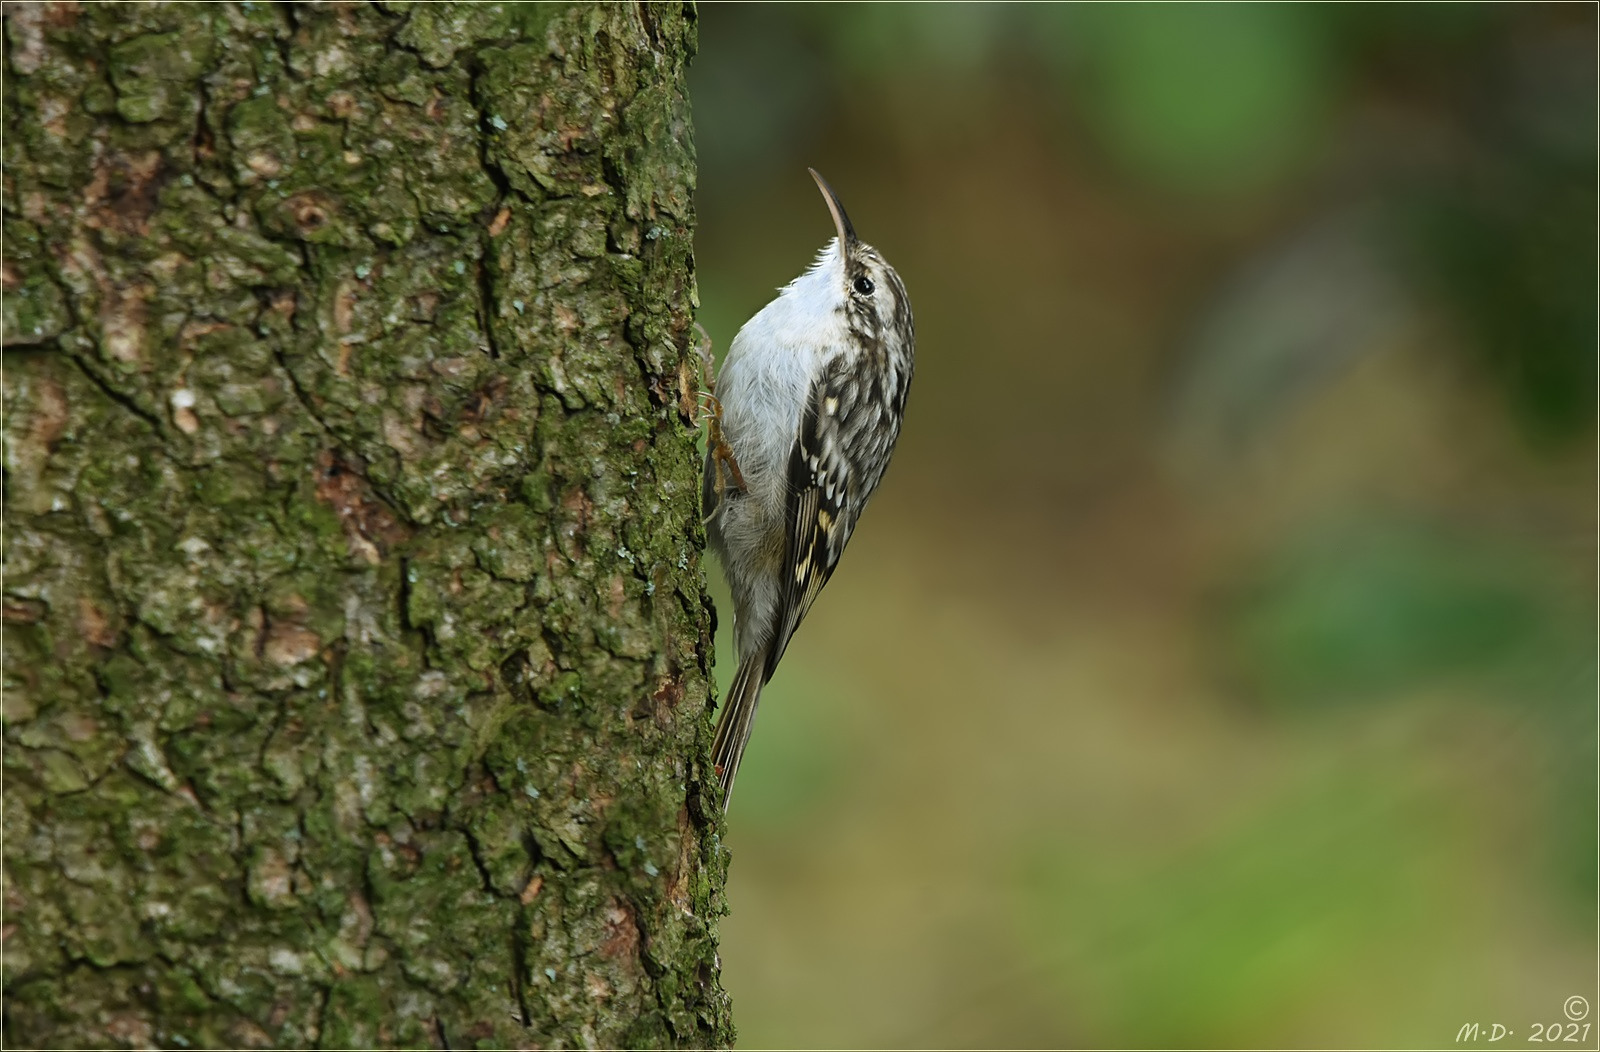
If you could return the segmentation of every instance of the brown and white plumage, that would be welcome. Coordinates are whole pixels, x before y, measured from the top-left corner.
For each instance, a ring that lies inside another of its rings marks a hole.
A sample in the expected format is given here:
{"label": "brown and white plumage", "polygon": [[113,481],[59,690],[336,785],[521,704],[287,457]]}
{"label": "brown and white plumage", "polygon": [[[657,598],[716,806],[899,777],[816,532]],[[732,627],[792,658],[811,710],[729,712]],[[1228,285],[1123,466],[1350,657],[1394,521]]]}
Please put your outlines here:
{"label": "brown and white plumage", "polygon": [[739,669],[719,720],[713,754],[727,803],[752,727],[761,689],[772,676],[792,636],[832,574],[869,497],[883,476],[897,439],[913,371],[914,329],[909,301],[898,275],[876,250],[860,241],[831,188],[813,171],[839,233],[809,269],[745,324],[735,339],[718,377],[719,434],[706,458],[704,502],[710,540],[721,559],[733,594]]}

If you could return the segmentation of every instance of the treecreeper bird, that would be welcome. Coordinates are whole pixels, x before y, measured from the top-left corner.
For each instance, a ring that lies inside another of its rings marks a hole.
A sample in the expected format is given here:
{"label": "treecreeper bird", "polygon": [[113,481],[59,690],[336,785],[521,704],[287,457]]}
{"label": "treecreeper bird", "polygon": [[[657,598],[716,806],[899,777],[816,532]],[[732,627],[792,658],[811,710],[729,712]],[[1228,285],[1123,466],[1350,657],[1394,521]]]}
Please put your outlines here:
{"label": "treecreeper bird", "polygon": [[821,251],[812,266],[745,323],[733,341],[717,378],[704,475],[704,506],[710,542],[721,560],[733,597],[739,666],[715,730],[714,761],[727,804],[752,727],[762,687],[770,680],[792,636],[832,574],[866,504],[883,475],[897,441],[913,372],[914,330],[910,304],[902,280],[877,250],[859,240],[837,195],[816,171],[811,169],[838,233]]}

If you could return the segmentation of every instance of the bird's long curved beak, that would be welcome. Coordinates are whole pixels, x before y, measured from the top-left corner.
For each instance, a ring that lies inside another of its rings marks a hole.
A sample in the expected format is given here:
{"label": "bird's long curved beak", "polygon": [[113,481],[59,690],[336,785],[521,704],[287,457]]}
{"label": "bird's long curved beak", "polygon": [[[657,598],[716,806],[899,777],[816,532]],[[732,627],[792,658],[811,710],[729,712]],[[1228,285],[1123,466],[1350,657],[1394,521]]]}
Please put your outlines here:
{"label": "bird's long curved beak", "polygon": [[834,222],[842,249],[854,243],[858,240],[848,216],[834,191],[824,178],[815,169],[807,168],[821,191]]}

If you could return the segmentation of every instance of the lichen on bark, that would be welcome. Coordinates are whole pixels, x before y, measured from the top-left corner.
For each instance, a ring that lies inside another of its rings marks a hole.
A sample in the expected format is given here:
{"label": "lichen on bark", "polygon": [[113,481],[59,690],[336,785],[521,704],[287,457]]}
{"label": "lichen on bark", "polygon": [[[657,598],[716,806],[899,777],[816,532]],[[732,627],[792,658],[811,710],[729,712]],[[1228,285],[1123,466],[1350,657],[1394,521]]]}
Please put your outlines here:
{"label": "lichen on bark", "polygon": [[244,4],[5,5],[5,1035],[8,1045],[725,1046],[733,1035],[717,972],[714,930],[726,865],[705,767],[712,616],[703,585],[693,430],[693,159],[683,73],[694,46],[694,11],[680,5]]}

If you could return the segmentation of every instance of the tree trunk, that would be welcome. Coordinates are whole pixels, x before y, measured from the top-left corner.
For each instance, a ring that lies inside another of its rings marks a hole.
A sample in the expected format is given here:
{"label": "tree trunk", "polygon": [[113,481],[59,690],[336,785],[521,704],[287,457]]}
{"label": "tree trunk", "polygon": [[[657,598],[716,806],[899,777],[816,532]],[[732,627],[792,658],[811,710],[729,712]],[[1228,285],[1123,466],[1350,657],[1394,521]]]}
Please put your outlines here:
{"label": "tree trunk", "polygon": [[5,5],[5,1040],[10,1046],[725,1045],[732,1035],[714,949],[725,863],[705,762],[712,620],[701,572],[691,319],[694,162],[684,85],[695,14],[677,5],[220,5]]}

